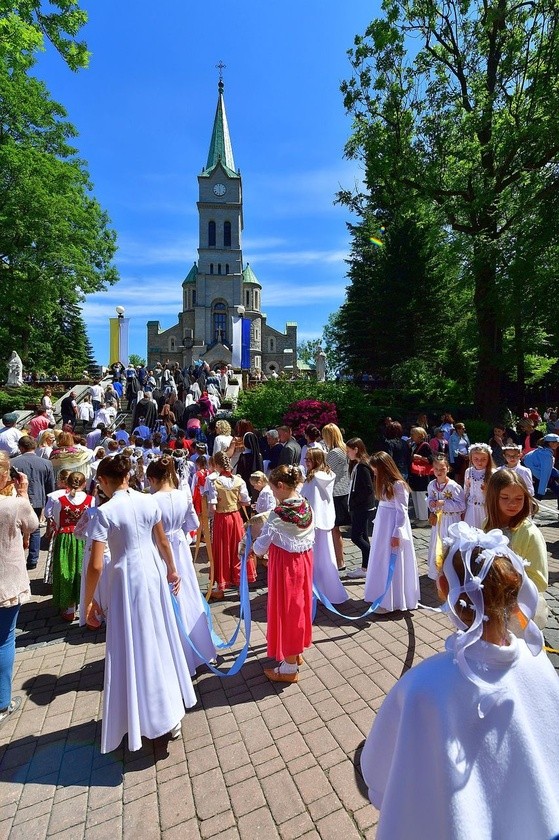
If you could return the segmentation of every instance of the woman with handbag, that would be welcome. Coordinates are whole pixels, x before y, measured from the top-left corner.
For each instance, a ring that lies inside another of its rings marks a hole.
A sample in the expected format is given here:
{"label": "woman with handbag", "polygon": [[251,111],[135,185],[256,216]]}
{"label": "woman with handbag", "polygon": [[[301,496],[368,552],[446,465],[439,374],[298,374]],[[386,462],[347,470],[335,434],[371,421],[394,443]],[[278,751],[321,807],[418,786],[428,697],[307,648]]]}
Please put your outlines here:
{"label": "woman with handbag", "polygon": [[427,432],[421,427],[413,427],[410,432],[411,442],[411,460],[409,482],[416,518],[415,524],[419,527],[428,527],[428,520],[427,489],[430,478],[433,456],[433,452],[427,441]]}

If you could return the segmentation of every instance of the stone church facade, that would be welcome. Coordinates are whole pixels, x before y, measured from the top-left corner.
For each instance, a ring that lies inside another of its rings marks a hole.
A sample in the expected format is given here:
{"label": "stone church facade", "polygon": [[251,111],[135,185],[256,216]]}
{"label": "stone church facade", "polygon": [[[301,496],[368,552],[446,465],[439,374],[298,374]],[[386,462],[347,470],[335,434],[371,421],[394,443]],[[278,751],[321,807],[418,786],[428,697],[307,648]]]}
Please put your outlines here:
{"label": "stone church facade", "polygon": [[290,374],[296,366],[297,323],[288,322],[284,333],[268,325],[266,316],[262,311],[262,286],[249,264],[243,264],[242,246],[243,216],[242,181],[235,167],[223,96],[223,81],[219,80],[218,101],[206,167],[198,177],[199,199],[197,203],[199,218],[199,236],[198,261],[193,264],[182,285],[183,295],[182,308],[175,326],[162,330],[158,321],[147,321],[147,365],[152,368],[157,361],[179,362],[182,368],[201,359],[213,366],[218,363],[231,364],[233,318],[241,314],[251,322],[250,355],[251,368],[266,374],[286,369]]}

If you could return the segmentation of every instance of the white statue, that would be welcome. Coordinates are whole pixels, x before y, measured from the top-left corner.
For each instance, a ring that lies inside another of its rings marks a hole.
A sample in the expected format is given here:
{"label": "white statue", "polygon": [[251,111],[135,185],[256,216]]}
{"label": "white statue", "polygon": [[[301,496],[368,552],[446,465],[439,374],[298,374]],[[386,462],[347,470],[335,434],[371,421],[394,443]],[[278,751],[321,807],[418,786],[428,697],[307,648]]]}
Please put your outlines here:
{"label": "white statue", "polygon": [[320,346],[316,350],[315,356],[316,374],[316,378],[318,382],[324,382],[326,379],[326,355]]}
{"label": "white statue", "polygon": [[10,359],[8,361],[8,375],[7,384],[13,386],[18,386],[23,385],[23,367],[22,362],[17,352],[14,350],[11,355]]}

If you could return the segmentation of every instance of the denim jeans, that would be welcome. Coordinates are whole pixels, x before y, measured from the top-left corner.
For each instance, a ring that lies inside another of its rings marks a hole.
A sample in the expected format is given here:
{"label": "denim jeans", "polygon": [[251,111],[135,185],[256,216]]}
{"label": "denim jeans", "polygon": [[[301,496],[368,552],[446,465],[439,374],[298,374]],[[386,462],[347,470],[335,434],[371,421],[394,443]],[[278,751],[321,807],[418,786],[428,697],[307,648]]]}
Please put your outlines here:
{"label": "denim jeans", "polygon": [[0,608],[0,710],[7,709],[11,701],[11,695],[13,668],[15,656],[15,631],[18,614],[21,606],[18,604],[14,606]]}
{"label": "denim jeans", "polygon": [[[27,560],[27,566],[36,566],[39,558],[40,544],[40,528],[36,528],[38,529],[29,535],[29,546]],[[42,508],[33,508],[39,520],[42,512]]]}
{"label": "denim jeans", "polygon": [[359,507],[350,510],[351,520],[351,527],[350,538],[353,543],[362,550],[362,568],[366,569],[368,565],[370,548],[370,523],[374,512],[366,507]]}

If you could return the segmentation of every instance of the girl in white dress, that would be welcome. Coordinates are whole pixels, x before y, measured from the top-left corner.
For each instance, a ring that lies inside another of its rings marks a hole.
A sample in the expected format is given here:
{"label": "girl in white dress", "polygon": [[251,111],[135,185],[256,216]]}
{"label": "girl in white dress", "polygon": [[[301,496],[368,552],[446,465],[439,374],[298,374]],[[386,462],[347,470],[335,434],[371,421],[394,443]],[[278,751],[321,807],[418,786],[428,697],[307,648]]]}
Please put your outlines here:
{"label": "girl in white dress", "polygon": [[335,509],[333,499],[333,489],[336,478],[335,474],[327,464],[324,449],[308,447],[305,460],[306,479],[300,490],[301,495],[308,500],[313,512],[315,531],[315,539],[313,553],[313,583],[328,599],[333,604],[339,604],[348,599],[345,589],[339,578],[332,533],[335,522]]}
{"label": "girl in white dress", "polygon": [[382,595],[387,583],[390,557],[392,553],[396,552],[396,562],[391,585],[381,601],[378,612],[416,609],[419,597],[419,583],[416,558],[408,512],[409,496],[409,489],[392,458],[386,452],[377,452],[371,456],[370,465],[375,477],[375,495],[379,502],[372,535],[369,561],[366,577],[364,597],[366,601],[373,602]]}
{"label": "girl in white dress", "polygon": [[485,443],[475,443],[469,447],[470,466],[465,470],[464,486],[466,506],[464,521],[477,528],[482,528],[486,516],[485,491],[489,480],[495,468],[492,458],[491,446]]}
{"label": "girl in white dress", "polygon": [[[132,462],[125,456],[118,454],[101,461],[97,471],[97,481],[110,500],[97,512],[86,582],[85,604],[91,604],[101,572],[107,576],[108,597],[105,671],[101,752],[107,753],[118,747],[124,735],[128,733],[128,746],[131,751],[141,749],[143,736],[153,739],[169,733],[172,739],[180,737],[184,708],[195,705],[196,698],[178,631],[171,598],[170,586],[175,594],[180,591],[180,577],[177,572],[171,548],[163,529],[160,510],[154,499],[129,489],[128,480]],[[103,558],[106,542],[112,559],[103,571]]]}
{"label": "girl in white dress", "polygon": [[[439,587],[442,598],[447,601],[448,613],[459,632],[448,637],[445,651],[434,655],[408,671],[390,691],[376,717],[361,755],[361,766],[371,802],[381,812],[375,840],[395,840],[399,838],[475,838],[479,840],[548,840],[559,835],[559,730],[557,723],[559,680],[543,648],[543,638],[532,619],[539,598],[536,589],[525,573],[522,559],[511,550],[501,530],[493,530],[486,534],[461,522],[449,528],[452,543],[446,556]],[[509,617],[521,611],[524,638],[516,638],[508,628]]]}
{"label": "girl in white dress", "polygon": [[433,580],[437,579],[440,571],[437,567],[437,549],[442,550],[442,542],[447,536],[450,525],[460,521],[465,509],[464,489],[456,482],[448,478],[449,464],[445,455],[435,455],[432,468],[435,479],[429,483],[427,490],[427,496],[429,512],[429,521],[431,525],[431,533],[428,554],[428,576]]}
{"label": "girl in white dress", "polygon": [[147,469],[147,479],[161,513],[163,529],[171,546],[177,571],[181,578],[181,587],[177,597],[178,606],[182,625],[201,656],[196,653],[186,639],[181,636],[183,647],[189,665],[191,677],[195,675],[197,667],[207,661],[215,660],[216,652],[211,637],[203,603],[203,597],[200,590],[190,550],[190,532],[196,531],[199,525],[199,520],[193,505],[191,493],[187,486],[180,491],[172,457],[168,455],[150,463]]}
{"label": "girl in white dress", "polygon": [[[80,607],[79,622],[80,626],[86,626],[92,630],[98,629],[104,621],[104,615],[108,605],[107,576],[101,573],[88,614],[86,616],[86,605],[85,596],[87,569],[91,553],[92,537],[98,509],[109,500],[98,485],[95,492],[95,506],[91,506],[84,512],[76,525],[74,533],[77,538],[85,541],[82,570],[80,585]],[[110,561],[110,554],[106,545],[103,560],[104,568]]]}

